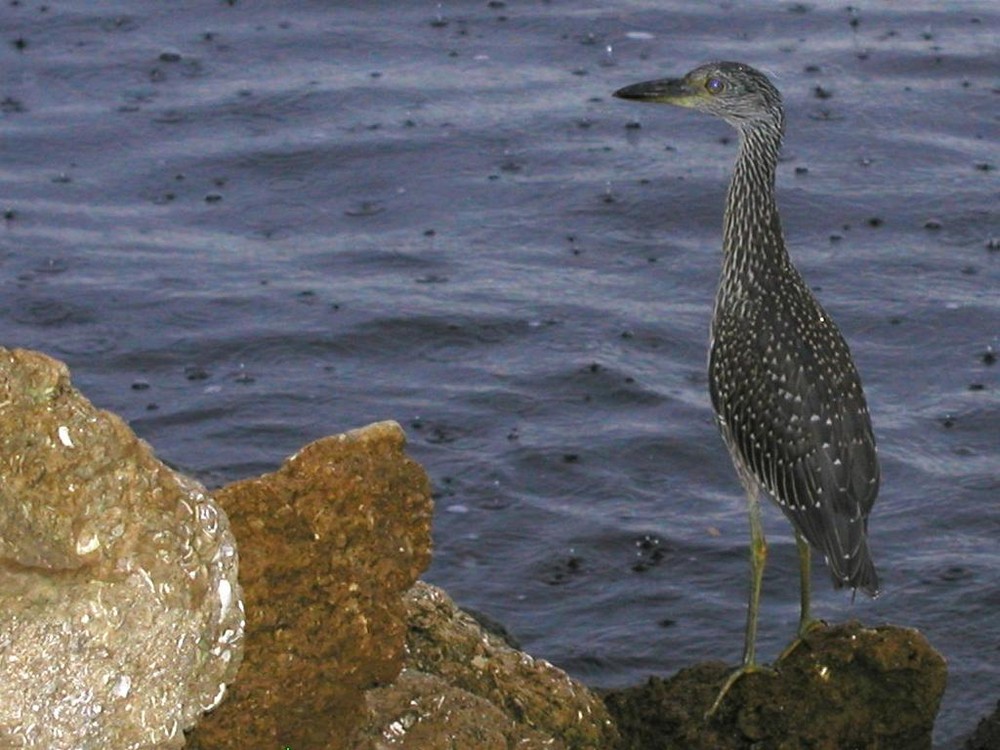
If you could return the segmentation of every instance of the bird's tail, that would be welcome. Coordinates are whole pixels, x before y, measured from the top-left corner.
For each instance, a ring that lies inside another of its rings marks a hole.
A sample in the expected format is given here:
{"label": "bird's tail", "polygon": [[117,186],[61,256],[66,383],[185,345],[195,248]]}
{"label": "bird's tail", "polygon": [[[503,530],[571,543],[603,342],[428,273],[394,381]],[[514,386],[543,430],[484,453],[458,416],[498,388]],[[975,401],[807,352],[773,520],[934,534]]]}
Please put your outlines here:
{"label": "bird's tail", "polygon": [[835,588],[840,588],[847,586],[857,591],[859,589],[874,599],[879,593],[879,581],[877,572],[869,550],[867,538],[862,537],[856,551],[847,558],[839,560],[840,565],[835,564],[834,560],[829,557],[827,559]]}

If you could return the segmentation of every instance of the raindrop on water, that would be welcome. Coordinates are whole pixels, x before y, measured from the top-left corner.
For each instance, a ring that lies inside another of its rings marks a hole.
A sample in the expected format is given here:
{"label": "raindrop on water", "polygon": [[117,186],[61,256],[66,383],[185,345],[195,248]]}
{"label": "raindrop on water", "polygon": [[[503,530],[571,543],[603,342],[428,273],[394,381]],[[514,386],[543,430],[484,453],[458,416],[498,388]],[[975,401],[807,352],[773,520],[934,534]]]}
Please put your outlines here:
{"label": "raindrop on water", "polygon": [[445,17],[443,11],[443,3],[437,3],[435,17],[431,22],[431,26],[437,28],[443,27],[448,25],[448,21]]}

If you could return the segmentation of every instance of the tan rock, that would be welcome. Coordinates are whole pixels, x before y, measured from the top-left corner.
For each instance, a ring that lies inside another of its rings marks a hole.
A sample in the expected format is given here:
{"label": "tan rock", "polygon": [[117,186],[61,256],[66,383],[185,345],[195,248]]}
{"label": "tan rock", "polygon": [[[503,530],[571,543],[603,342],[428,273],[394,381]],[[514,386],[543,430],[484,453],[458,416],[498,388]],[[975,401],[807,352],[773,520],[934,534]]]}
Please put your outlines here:
{"label": "tan rock", "polygon": [[367,695],[371,723],[360,731],[351,746],[355,750],[450,750],[454,748],[474,748],[478,750],[507,750],[513,746],[523,750],[562,750],[565,746],[561,743],[545,745],[545,737],[536,731],[518,724],[489,700],[452,685],[440,677],[405,668],[392,685],[370,690]]}
{"label": "tan rock", "polygon": [[[474,618],[458,608],[442,590],[419,581],[406,595],[408,625],[406,670],[394,685],[368,692],[369,721],[354,743],[357,748],[403,747],[424,750],[449,750],[453,748],[517,748],[521,750],[611,750],[618,738],[602,700],[556,667],[513,648],[497,636],[485,631]],[[435,685],[441,700],[433,700]]]}
{"label": "tan rock", "polygon": [[[295,750],[631,750],[770,748],[926,748],[945,682],[945,662],[916,631],[888,626],[870,629],[855,623],[814,630],[771,671],[751,674],[737,682],[712,720],[703,718],[729,668],[720,664],[697,665],[671,678],[599,697],[552,665],[516,650],[457,607],[442,590],[416,580],[430,561],[432,504],[427,476],[405,453],[405,437],[397,424],[388,422],[313,442],[269,475],[235,483],[215,493],[224,514],[200,486],[161,465],[118,417],[97,410],[72,388],[65,366],[40,354],[0,349],[0,747],[46,748],[106,747],[121,750],[181,747],[185,730],[220,697],[222,684],[232,679],[245,644],[245,664],[221,706],[188,735],[191,749],[291,747]],[[241,544],[240,576],[246,603],[246,643],[230,526]]]}
{"label": "tan rock", "polygon": [[219,701],[240,662],[243,619],[235,544],[225,515],[199,484],[164,466],[118,417],[97,409],[72,387],[66,366],[39,353],[0,348],[0,746],[51,750],[106,747],[120,750],[181,747],[183,731]]}

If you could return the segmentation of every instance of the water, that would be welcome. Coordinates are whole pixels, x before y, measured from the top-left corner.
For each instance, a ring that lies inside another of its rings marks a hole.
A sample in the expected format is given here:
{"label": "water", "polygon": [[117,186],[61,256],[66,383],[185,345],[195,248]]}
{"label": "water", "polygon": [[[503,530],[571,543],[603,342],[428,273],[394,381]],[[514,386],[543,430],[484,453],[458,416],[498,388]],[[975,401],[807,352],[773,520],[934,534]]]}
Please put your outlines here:
{"label": "water", "polygon": [[[427,575],[462,603],[503,620],[530,650],[595,685],[622,686],[708,658],[739,659],[745,594],[747,529],[741,493],[711,418],[705,375],[707,328],[718,269],[721,211],[736,141],[724,124],[689,112],[612,100],[610,90],[717,58],[741,59],[768,70],[785,93],[789,122],[778,196],[794,259],[846,333],[864,378],[883,458],[884,488],[871,521],[872,545],[886,591],[875,603],[815,583],[817,615],[918,627],[949,660],[949,685],[936,729],[938,747],[953,748],[1000,696],[1000,513],[998,469],[998,282],[997,11],[992,3],[812,4],[521,1],[487,2],[21,2],[0,8],[3,157],[0,167],[0,342],[44,350],[70,363],[76,382],[95,402],[124,416],[163,458],[212,486],[268,470],[309,440],[385,418],[400,420],[436,488],[435,560]],[[765,582],[759,651],[773,659],[795,630],[798,592],[795,546],[788,525],[769,508],[770,562]]]}

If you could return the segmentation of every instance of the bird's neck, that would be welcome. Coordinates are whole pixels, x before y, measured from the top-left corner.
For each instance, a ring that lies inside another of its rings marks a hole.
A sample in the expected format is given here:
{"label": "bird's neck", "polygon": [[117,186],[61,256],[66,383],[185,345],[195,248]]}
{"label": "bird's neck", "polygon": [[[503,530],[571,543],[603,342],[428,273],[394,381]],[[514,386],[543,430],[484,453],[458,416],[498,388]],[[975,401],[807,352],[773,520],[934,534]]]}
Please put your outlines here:
{"label": "bird's neck", "polygon": [[775,178],[778,155],[781,143],[781,126],[773,128],[764,127],[747,129],[741,132],[741,145],[729,189],[724,221],[724,237],[723,286],[730,284],[746,285],[762,281],[759,277],[769,269],[781,268],[788,262],[775,197]]}

